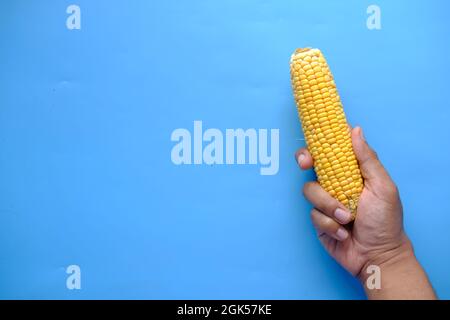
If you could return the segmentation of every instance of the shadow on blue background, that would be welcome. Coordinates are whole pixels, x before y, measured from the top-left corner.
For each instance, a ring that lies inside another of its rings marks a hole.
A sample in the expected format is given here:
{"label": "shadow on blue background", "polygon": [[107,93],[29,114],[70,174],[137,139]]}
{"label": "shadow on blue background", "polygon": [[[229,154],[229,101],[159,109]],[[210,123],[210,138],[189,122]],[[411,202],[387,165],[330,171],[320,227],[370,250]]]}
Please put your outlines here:
{"label": "shadow on blue background", "polygon": [[[448,225],[450,221],[449,186],[450,177],[448,76],[450,71],[447,12],[448,2],[375,1],[382,11],[382,30],[366,29],[368,1],[113,1],[8,1],[0,4],[0,30],[2,38],[0,88],[0,298],[149,298],[356,299],[365,298],[359,284],[322,251],[309,220],[310,206],[300,194],[302,184],[315,177],[298,171],[293,154],[303,143],[289,82],[289,57],[295,48],[307,46],[322,48],[331,66],[350,122],[364,126],[366,136],[398,184],[404,204],[406,228],[415,245],[416,252],[441,298],[450,298],[450,269]],[[172,130],[180,127],[192,130],[193,120],[202,120],[205,128],[280,128],[280,170],[276,176],[260,176],[258,166],[175,166],[170,159]],[[65,268],[74,263],[82,269],[82,290],[67,290]],[[74,2],[81,7],[81,30],[66,29],[66,7]]]}

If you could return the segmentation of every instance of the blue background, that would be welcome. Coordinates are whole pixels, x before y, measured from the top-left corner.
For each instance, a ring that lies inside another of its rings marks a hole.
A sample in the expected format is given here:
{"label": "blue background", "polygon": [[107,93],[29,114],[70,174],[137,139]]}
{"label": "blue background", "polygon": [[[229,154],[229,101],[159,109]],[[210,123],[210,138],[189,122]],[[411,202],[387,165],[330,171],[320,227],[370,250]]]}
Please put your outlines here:
{"label": "blue background", "polygon": [[[450,221],[449,81],[450,55],[448,11],[450,6],[446,1],[213,1],[81,1],[10,1],[0,3],[0,298],[155,298],[354,299],[365,298],[359,284],[323,252],[309,220],[310,206],[299,192],[304,182],[315,177],[299,171],[292,153],[304,144],[290,88],[289,57],[295,48],[309,46],[322,48],[333,71],[350,123],[362,125],[368,138],[400,188],[404,206],[406,228],[439,296],[450,299],[449,225]],[[258,166],[175,166],[170,159],[172,131],[178,127],[192,130],[193,120],[203,120],[203,128],[280,128],[280,170],[276,176],[260,176]],[[82,269],[82,290],[67,290],[65,268],[74,263]],[[66,29],[66,7],[73,3],[81,6],[81,30]],[[382,30],[368,30],[366,8],[373,3],[381,7]]]}

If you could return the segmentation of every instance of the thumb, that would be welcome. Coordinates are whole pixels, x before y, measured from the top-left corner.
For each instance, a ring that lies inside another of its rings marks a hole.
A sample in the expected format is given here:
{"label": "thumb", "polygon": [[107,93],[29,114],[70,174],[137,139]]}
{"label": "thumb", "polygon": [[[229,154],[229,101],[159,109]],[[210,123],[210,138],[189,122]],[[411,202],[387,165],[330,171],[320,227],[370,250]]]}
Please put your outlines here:
{"label": "thumb", "polygon": [[376,153],[370,148],[365,139],[363,133],[362,129],[360,127],[356,127],[352,130],[351,135],[353,147],[354,152],[358,161],[363,178],[368,181],[387,181],[384,179],[390,179],[388,174],[379,160]]}

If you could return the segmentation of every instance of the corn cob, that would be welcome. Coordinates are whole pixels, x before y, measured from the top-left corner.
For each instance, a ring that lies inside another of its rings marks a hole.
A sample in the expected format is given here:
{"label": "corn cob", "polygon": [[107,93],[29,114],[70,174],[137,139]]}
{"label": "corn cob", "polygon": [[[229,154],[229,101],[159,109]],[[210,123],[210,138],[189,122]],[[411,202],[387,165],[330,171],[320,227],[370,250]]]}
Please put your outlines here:
{"label": "corn cob", "polygon": [[352,146],[350,131],[336,87],[334,80],[326,61],[320,50],[308,48],[304,49],[297,49],[290,59],[291,78],[294,95],[306,142],[314,161],[314,168],[320,185],[330,194],[348,208],[355,219],[358,201],[363,187],[363,181],[360,171]]}

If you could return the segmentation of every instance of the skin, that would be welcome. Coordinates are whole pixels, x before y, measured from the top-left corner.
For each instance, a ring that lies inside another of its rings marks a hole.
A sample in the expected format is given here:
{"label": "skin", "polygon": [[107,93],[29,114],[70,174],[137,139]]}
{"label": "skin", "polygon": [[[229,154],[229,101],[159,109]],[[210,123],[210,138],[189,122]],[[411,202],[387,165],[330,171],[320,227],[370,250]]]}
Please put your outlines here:
{"label": "skin", "polygon": [[[309,182],[304,185],[303,194],[312,204],[311,218],[314,226],[317,230],[319,239],[326,251],[345,269],[360,280],[369,299],[437,299],[434,291],[423,269],[414,255],[412,244],[405,232],[403,226],[403,210],[397,187],[379,160],[376,153],[370,148],[365,139],[361,128],[355,127],[351,132],[353,148],[359,164],[364,181],[364,188],[358,204],[356,221],[352,222],[350,213],[345,207],[332,197],[316,182]],[[313,158],[306,148],[300,148],[295,155],[301,170],[307,170],[313,167]],[[370,266],[380,267],[381,283],[381,289],[370,289],[368,283],[373,272]]]}

